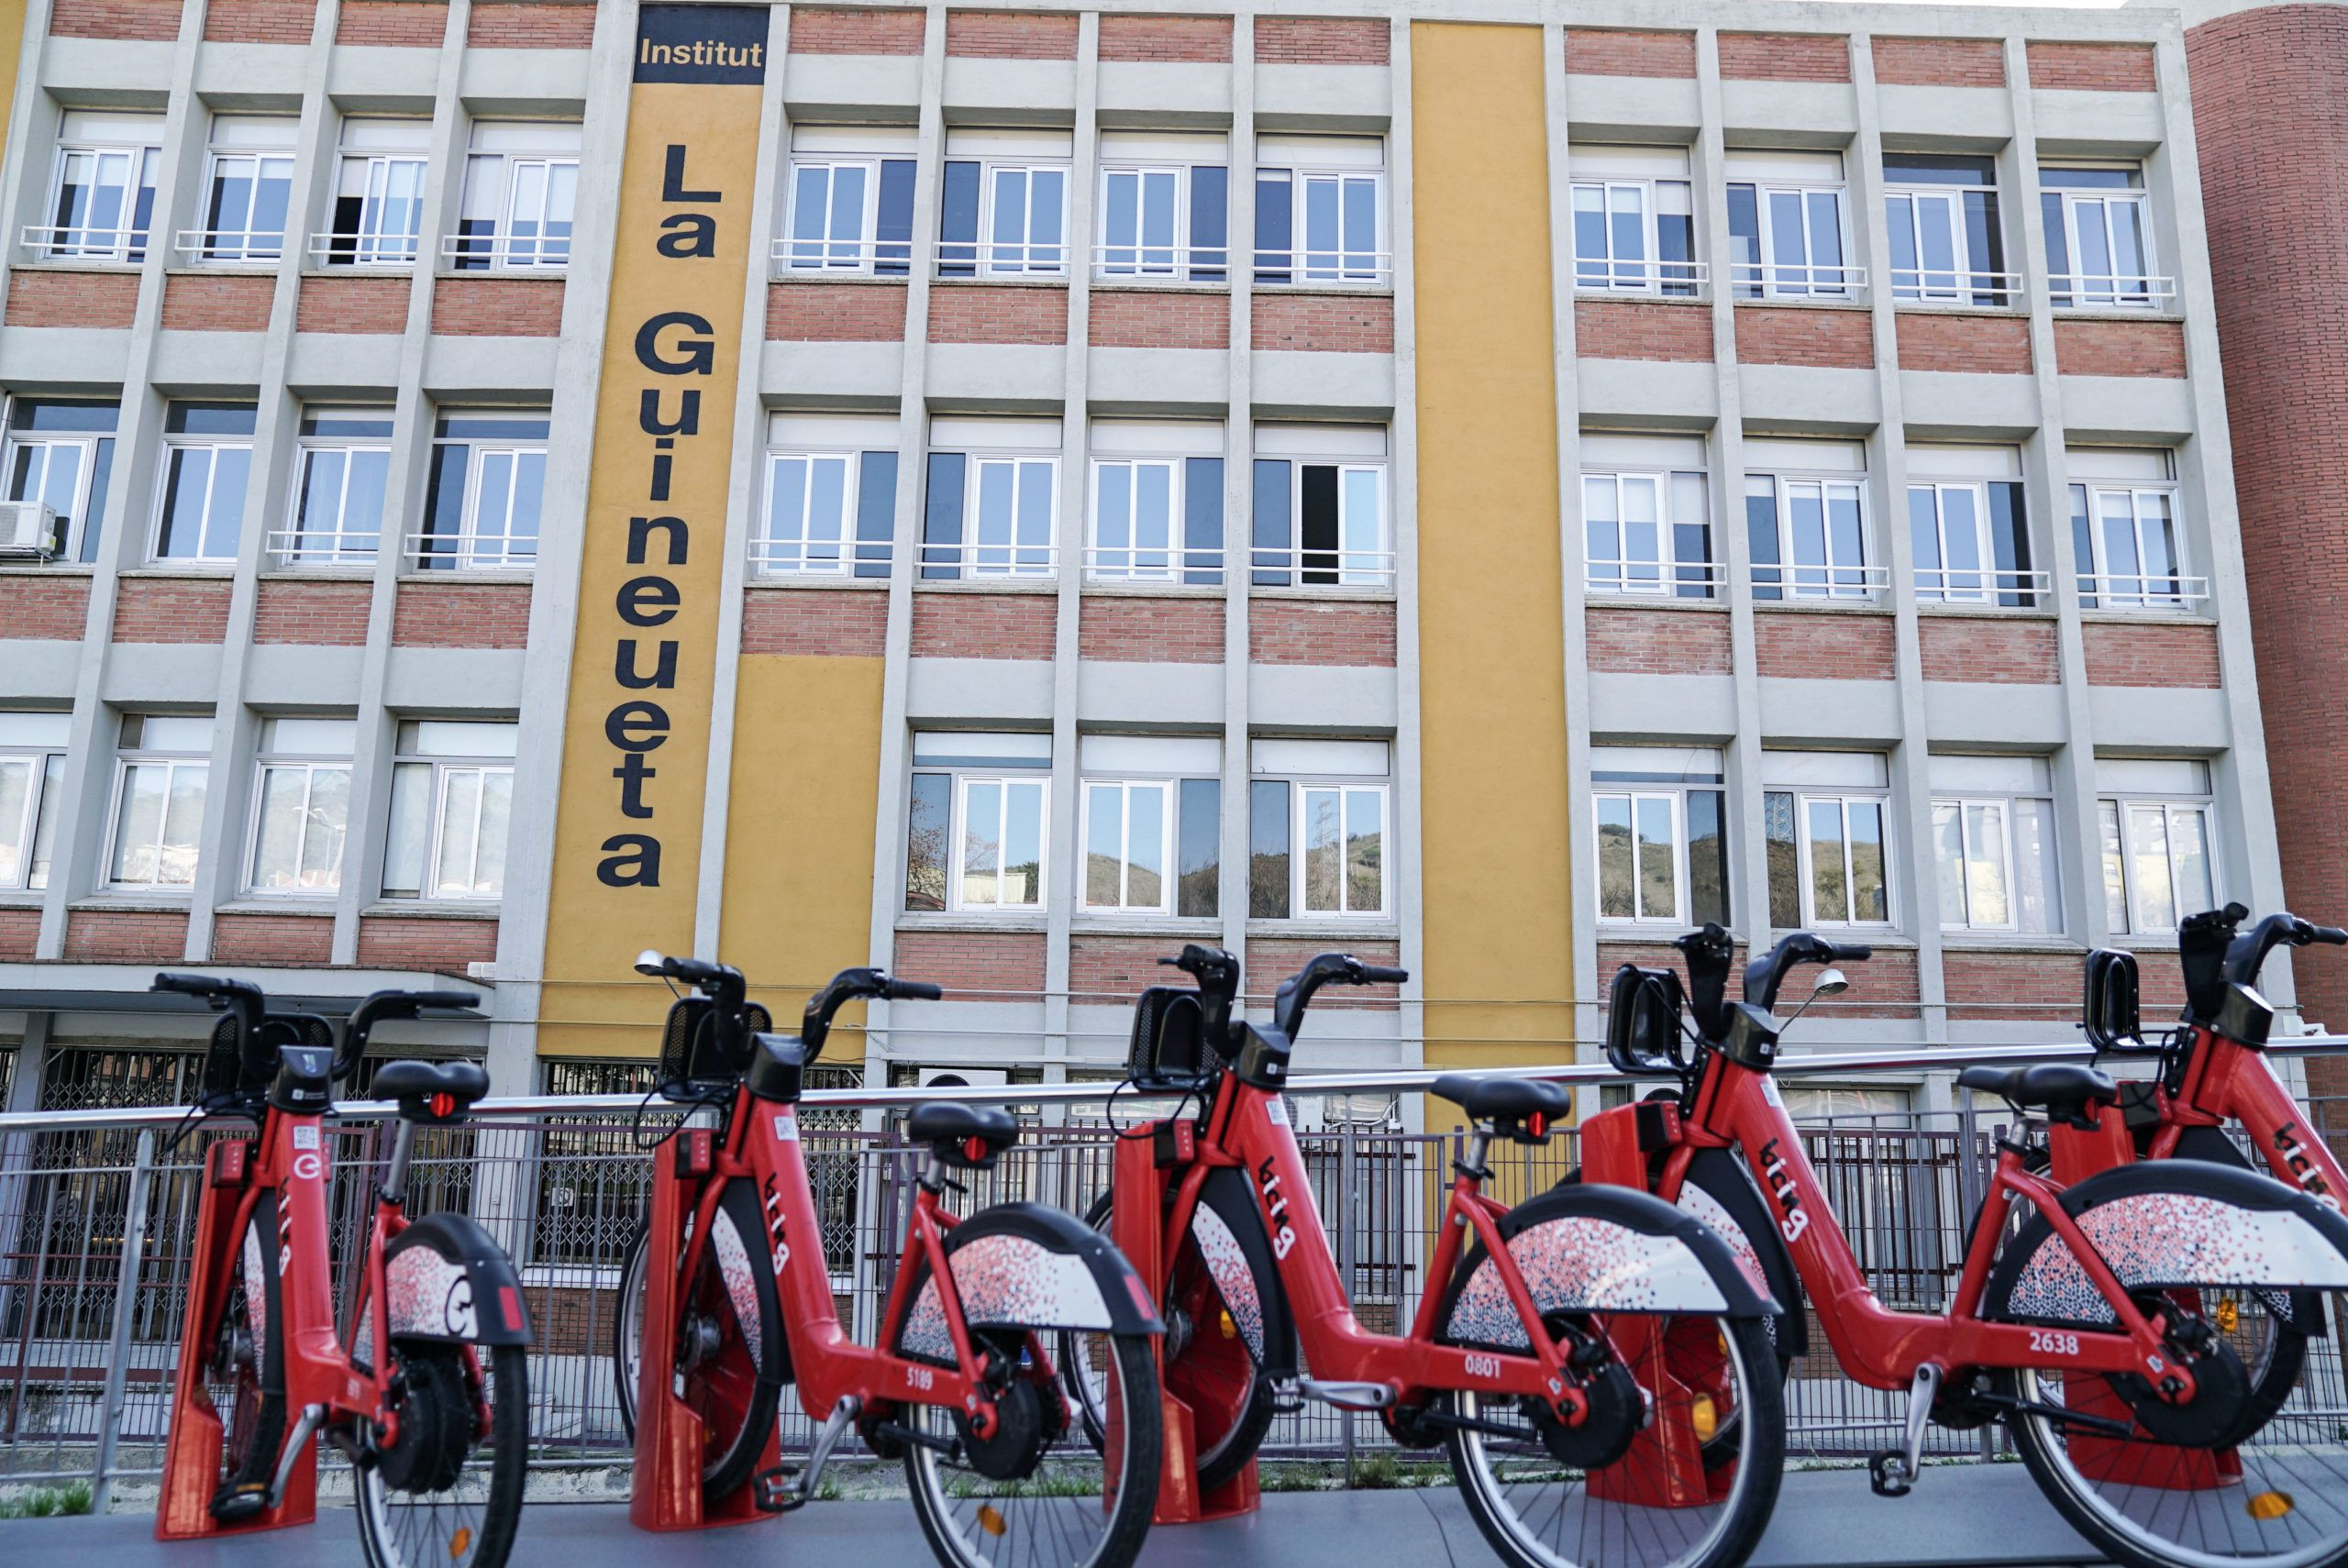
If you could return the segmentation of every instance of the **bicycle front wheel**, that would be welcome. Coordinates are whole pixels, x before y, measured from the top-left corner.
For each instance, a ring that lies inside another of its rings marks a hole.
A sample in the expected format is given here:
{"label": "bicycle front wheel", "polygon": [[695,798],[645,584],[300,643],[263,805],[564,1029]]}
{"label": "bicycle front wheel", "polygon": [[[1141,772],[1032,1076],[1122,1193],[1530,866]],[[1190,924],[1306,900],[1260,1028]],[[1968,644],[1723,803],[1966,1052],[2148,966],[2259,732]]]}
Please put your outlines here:
{"label": "bicycle front wheel", "polygon": [[[502,1568],[511,1550],[523,1498],[528,1441],[527,1352],[518,1345],[486,1347],[490,1362],[484,1370],[475,1347],[431,1342],[395,1341],[393,1396],[398,1418],[395,1438],[387,1445],[371,1445],[356,1470],[355,1489],[361,1544],[369,1568]],[[484,1435],[479,1413],[484,1406],[490,1414]]]}
{"label": "bicycle front wheel", "polygon": [[274,1473],[286,1427],[281,1281],[279,1276],[275,1192],[263,1192],[239,1240],[219,1312],[194,1351],[203,1358],[205,1387],[223,1429],[216,1513],[238,1503],[256,1513]]}
{"label": "bicycle front wheel", "polygon": [[1590,1379],[1591,1412],[1580,1427],[1565,1428],[1544,1409],[1462,1392],[1449,1396],[1448,1452],[1468,1509],[1499,1556],[1515,1568],[1736,1568],[1756,1545],[1775,1504],[1784,1459],[1784,1412],[1774,1347],[1764,1320],[1612,1314],[1564,1316],[1547,1324],[1552,1333],[1615,1350]]}

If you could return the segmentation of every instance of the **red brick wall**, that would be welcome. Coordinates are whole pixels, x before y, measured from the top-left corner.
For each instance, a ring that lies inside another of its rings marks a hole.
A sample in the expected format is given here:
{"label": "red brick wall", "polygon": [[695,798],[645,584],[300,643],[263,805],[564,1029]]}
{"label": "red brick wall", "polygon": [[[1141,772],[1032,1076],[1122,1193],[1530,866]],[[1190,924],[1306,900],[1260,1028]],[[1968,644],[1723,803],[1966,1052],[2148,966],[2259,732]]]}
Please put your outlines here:
{"label": "red brick wall", "polygon": [[843,8],[804,8],[793,6],[790,19],[788,47],[792,54],[919,55],[924,49],[925,14],[915,9]]}
{"label": "red brick wall", "polygon": [[1099,26],[1099,59],[1104,61],[1229,62],[1232,59],[1233,24],[1230,17],[1164,17],[1103,12]]}
{"label": "red brick wall", "polygon": [[1393,301],[1383,295],[1328,294],[1259,292],[1255,295],[1251,325],[1251,345],[1254,348],[1338,352],[1390,353],[1393,348]]}
{"label": "red brick wall", "polygon": [[1050,594],[995,594],[929,591],[914,597],[911,645],[914,657],[1015,659],[1049,659],[1055,657],[1056,599]]}
{"label": "red brick wall", "polygon": [[68,912],[62,956],[68,962],[105,963],[179,963],[184,956],[189,915],[185,911],[78,910]]}
{"label": "red brick wall", "polygon": [[360,919],[356,960],[360,967],[422,970],[463,977],[469,963],[494,961],[500,926],[495,919],[381,915],[367,915]]}
{"label": "red brick wall", "polygon": [[2055,320],[2054,336],[2058,369],[2063,374],[2079,375],[2181,378],[2187,374],[2182,322],[2173,320]]}
{"label": "red brick wall", "polygon": [[592,47],[596,7],[584,0],[477,0],[469,12],[468,43],[474,48],[586,49]]}
{"label": "red brick wall", "polygon": [[938,985],[946,989],[948,999],[991,1001],[1038,999],[1043,993],[1045,975],[1045,936],[1037,932],[900,931],[896,935],[890,972],[901,977]]}
{"label": "red brick wall", "polygon": [[2036,88],[2126,92],[2153,92],[2157,86],[2154,48],[2151,44],[2032,40],[2026,44],[2030,83]]}
{"label": "red brick wall", "polygon": [[260,332],[267,328],[276,282],[271,276],[180,273],[166,276],[160,322],[165,330]]}
{"label": "red brick wall", "polygon": [[[2291,909],[2320,923],[2348,924],[2348,633],[2329,586],[2348,580],[2348,525],[2337,500],[2348,480],[2348,423],[2342,420],[2340,386],[2348,375],[2348,165],[2338,127],[2348,124],[2348,7],[2287,4],[2239,12],[2196,26],[2186,38],[2213,274],[2221,284],[2214,291],[2261,704],[2286,891]],[[2303,1014],[2336,1031],[2348,1027],[2348,965],[2330,956],[2294,966]],[[2309,1066],[2335,1074],[2331,1091],[2348,1095],[2348,1058],[2314,1057]],[[2175,959],[2146,955],[2146,991],[2156,970],[2176,974]]]}
{"label": "red brick wall", "polygon": [[1096,290],[1090,294],[1088,341],[1094,347],[1168,348],[1223,350],[1229,347],[1230,301],[1224,294],[1179,293],[1150,290]]}
{"label": "red brick wall", "polygon": [[886,593],[867,591],[752,588],[745,591],[742,654],[880,657],[885,651],[888,601]]}
{"label": "red brick wall", "polygon": [[526,646],[532,588],[526,583],[439,583],[409,581],[399,584],[393,615],[393,644],[399,646],[514,649]]}
{"label": "red brick wall", "polygon": [[9,273],[5,317],[6,326],[28,327],[87,327],[120,329],[132,326],[139,282],[138,273],[31,270],[19,268]]}
{"label": "red brick wall", "polygon": [[1895,623],[1889,614],[1762,612],[1755,615],[1756,671],[1764,677],[1840,679],[1890,679],[1894,678]]}
{"label": "red brick wall", "polygon": [[1741,361],[1830,368],[1871,369],[1874,365],[1871,317],[1865,310],[1739,305],[1734,312],[1737,355]]}
{"label": "red brick wall", "polygon": [[324,966],[330,963],[334,917],[330,914],[221,913],[216,917],[213,931],[212,963],[273,966]]}
{"label": "red brick wall", "polygon": [[1693,78],[1698,72],[1694,33],[1621,29],[1567,28],[1565,38],[1567,70],[1579,73],[1656,78]]}
{"label": "red brick wall", "polygon": [[0,575],[0,638],[39,640],[81,641],[85,632],[90,580],[83,576],[61,576]]}
{"label": "red brick wall", "polygon": [[1074,60],[1078,47],[1079,19],[1074,13],[948,11],[947,21],[947,51],[949,56],[1030,60]]}
{"label": "red brick wall", "polygon": [[226,580],[126,578],[119,582],[112,641],[119,643],[173,644],[217,644],[226,638],[232,585]]}
{"label": "red brick wall", "polygon": [[1315,602],[1258,598],[1249,607],[1250,660],[1263,664],[1390,668],[1396,663],[1396,609],[1392,603],[1380,602]]}
{"label": "red brick wall", "polygon": [[1224,607],[1221,598],[1146,598],[1096,594],[1081,599],[1080,621],[1080,657],[1084,659],[1208,664],[1223,663]]}
{"label": "red brick wall", "polygon": [[1727,615],[1593,605],[1586,611],[1585,634],[1588,662],[1592,672],[1611,673],[1717,675],[1733,671],[1730,623]]}
{"label": "red brick wall", "polygon": [[203,38],[208,42],[243,42],[305,45],[311,40],[315,19],[314,0],[207,0]]}
{"label": "red brick wall", "polygon": [[20,907],[0,908],[0,962],[29,962],[36,955],[41,913],[38,909]]}
{"label": "red brick wall", "polygon": [[[538,279],[439,277],[434,282],[431,331],[445,336],[554,337],[560,333],[565,282],[560,279]],[[515,8],[563,12],[586,9],[576,6],[540,3]]]}
{"label": "red brick wall", "polygon": [[2090,685],[2218,689],[2223,684],[2216,628],[2207,624],[2135,624],[2093,621],[2083,627],[2087,677]]}
{"label": "red brick wall", "polygon": [[1928,615],[1920,618],[1919,630],[1923,678],[1928,680],[2010,684],[2054,684],[2059,679],[2054,625],[2042,621],[1998,620]]}
{"label": "red brick wall", "polygon": [[447,32],[448,6],[439,0],[342,0],[338,18],[336,40],[338,44],[428,48],[439,49]]}
{"label": "red brick wall", "polygon": [[1069,296],[1065,288],[1009,285],[955,285],[932,288],[929,304],[928,337],[931,342],[1050,345],[1066,343]]}
{"label": "red brick wall", "polygon": [[[324,277],[312,275],[302,278],[296,308],[296,331],[307,332],[397,335],[405,331],[412,286],[405,277]],[[437,11],[443,7],[433,6],[423,8]]]}
{"label": "red brick wall", "polygon": [[1841,35],[1723,32],[1718,39],[1722,74],[1726,79],[1841,83],[1851,81],[1847,39]]}
{"label": "red brick wall", "polygon": [[[1683,989],[1687,988],[1687,969],[1682,955],[1666,942],[1600,941],[1596,950],[1596,980],[1601,1015],[1608,1010],[1605,1005],[1613,974],[1622,966],[1628,963],[1641,967],[1667,969],[1680,977]],[[1748,955],[1744,944],[1735,946],[1733,971],[1740,973]]]}
{"label": "red brick wall", "polygon": [[[1399,944],[1390,941],[1306,937],[1301,938],[1252,938],[1245,944],[1242,999],[1254,1004],[1269,1004],[1280,981],[1299,972],[1313,956],[1327,951],[1345,951],[1368,964],[1393,966],[1399,965]],[[1391,1010],[1399,1006],[1400,987],[1389,986],[1365,987],[1330,986],[1317,993],[1312,1004],[1312,1010],[1350,1007]]]}
{"label": "red brick wall", "polygon": [[2084,987],[2084,960],[2078,954],[1944,950],[1942,957],[1944,994],[1952,1019],[1959,1021],[2011,1021],[2039,1024],[2053,1036],[2067,1033],[2080,1014]]}
{"label": "red brick wall", "polygon": [[1707,363],[1713,359],[1711,313],[1706,306],[1617,300],[1576,300],[1575,305],[1576,355],[1587,358]]}
{"label": "red brick wall", "polygon": [[1255,25],[1255,56],[1258,64],[1286,63],[1386,65],[1390,55],[1390,26],[1383,18],[1316,18],[1284,17],[1257,17]]}
{"label": "red brick wall", "polygon": [[1078,1005],[1130,1002],[1149,986],[1181,982],[1179,975],[1159,966],[1157,960],[1179,954],[1182,941],[1169,936],[1113,936],[1080,934],[1071,936],[1069,949],[1069,1000]]}
{"label": "red brick wall", "polygon": [[57,0],[50,13],[50,30],[51,35],[111,39],[177,39],[182,9],[176,0]]}
{"label": "red brick wall", "polygon": [[2005,85],[2002,45],[1998,40],[1878,37],[1871,44],[1876,78],[1879,83],[1932,86],[1962,86],[1999,88]]}
{"label": "red brick wall", "polygon": [[255,643],[324,646],[365,646],[372,587],[365,581],[272,581],[260,583],[253,634]]}
{"label": "red brick wall", "polygon": [[896,342],[903,339],[907,292],[900,287],[805,282],[770,284],[767,296],[766,337],[775,341],[862,341]]}
{"label": "red brick wall", "polygon": [[1949,314],[1920,310],[1900,312],[1896,324],[1899,368],[1905,370],[2002,374],[2030,374],[2033,365],[2028,320],[2020,316]]}

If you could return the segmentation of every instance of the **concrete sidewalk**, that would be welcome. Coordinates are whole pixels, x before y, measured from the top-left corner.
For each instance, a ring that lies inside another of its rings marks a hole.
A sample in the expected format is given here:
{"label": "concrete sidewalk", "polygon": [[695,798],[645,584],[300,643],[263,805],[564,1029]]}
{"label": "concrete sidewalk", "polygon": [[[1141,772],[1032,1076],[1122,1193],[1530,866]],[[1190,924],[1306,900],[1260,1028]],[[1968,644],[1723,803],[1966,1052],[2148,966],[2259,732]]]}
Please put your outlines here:
{"label": "concrete sidewalk", "polygon": [[[1754,1568],[2015,1568],[2099,1561],[2047,1505],[2019,1464],[1935,1466],[1908,1499],[1876,1499],[1860,1470],[1789,1474]],[[1367,1568],[1373,1564],[1484,1566],[1495,1560],[1453,1488],[1271,1495],[1252,1518],[1154,1531],[1140,1561],[1153,1568]],[[789,1551],[797,1561],[924,1565],[934,1561],[904,1502],[822,1502],[784,1518],[703,1534],[658,1536],[634,1531],[620,1505],[533,1505],[526,1513],[513,1560],[515,1568],[703,1568],[766,1551]],[[354,1520],[346,1509],[326,1509],[314,1528],[214,1543],[163,1545],[152,1540],[152,1515],[0,1522],[0,1562],[67,1568],[321,1568],[362,1562]]]}

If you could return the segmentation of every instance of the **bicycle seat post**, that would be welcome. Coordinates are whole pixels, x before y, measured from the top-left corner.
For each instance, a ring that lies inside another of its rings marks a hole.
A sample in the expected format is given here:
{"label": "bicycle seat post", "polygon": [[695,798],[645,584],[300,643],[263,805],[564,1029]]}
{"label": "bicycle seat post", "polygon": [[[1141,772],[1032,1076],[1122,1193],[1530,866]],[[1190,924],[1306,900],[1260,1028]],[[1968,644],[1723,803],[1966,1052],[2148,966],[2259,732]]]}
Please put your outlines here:
{"label": "bicycle seat post", "polygon": [[395,1117],[395,1128],[392,1147],[378,1191],[383,1202],[396,1208],[404,1207],[405,1187],[409,1173],[416,1129],[415,1121],[404,1115]]}

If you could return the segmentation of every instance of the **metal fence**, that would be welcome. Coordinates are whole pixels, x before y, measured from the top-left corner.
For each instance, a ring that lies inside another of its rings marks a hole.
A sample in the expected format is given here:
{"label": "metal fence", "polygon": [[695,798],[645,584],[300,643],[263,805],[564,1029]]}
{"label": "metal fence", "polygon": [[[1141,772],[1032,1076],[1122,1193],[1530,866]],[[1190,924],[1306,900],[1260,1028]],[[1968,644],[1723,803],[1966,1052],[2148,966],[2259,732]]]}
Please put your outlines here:
{"label": "metal fence", "polygon": [[[153,1128],[0,1132],[0,1484],[89,1480],[99,1490],[159,1474],[206,1143],[232,1132]],[[531,1375],[535,1464],[543,1471],[624,1466],[628,1459],[609,1363],[619,1270],[649,1188],[649,1139],[665,1129],[604,1110],[550,1112],[422,1132],[409,1193],[412,1212],[466,1209],[492,1229],[520,1264],[537,1334]],[[1804,1126],[1806,1144],[1869,1280],[1888,1306],[1938,1309],[1962,1268],[1966,1234],[2010,1113],[1962,1112],[1838,1118]],[[1300,1133],[1322,1214],[1361,1320],[1371,1329],[1401,1331],[1430,1284],[1423,1270],[1458,1141],[1456,1135],[1346,1130]],[[804,1141],[843,1320],[869,1338],[885,1302],[919,1156],[895,1132],[850,1126],[854,1112],[810,1116]],[[1083,1213],[1107,1187],[1115,1129],[1101,1122],[1034,1127],[993,1170],[974,1176],[961,1210],[1015,1198]],[[1903,1419],[1903,1397],[1842,1379],[1813,1320],[1811,1354],[1796,1365],[1789,1403],[1793,1458],[1847,1458],[1894,1445]],[[338,1264],[360,1235],[387,1123],[333,1127],[332,1251]],[[1274,1423],[1266,1456],[1348,1460],[1390,1445],[1378,1419],[1310,1406]],[[1536,1148],[1501,1144],[1492,1190],[1509,1199],[1544,1190],[1577,1163],[1572,1134]],[[2313,1346],[2301,1401],[2334,1419],[2348,1412],[2334,1315],[2334,1333]],[[1987,1457],[1996,1434],[1933,1430],[1928,1452]],[[803,1448],[814,1428],[787,1397],[783,1442]],[[2327,1130],[2348,1132],[2348,1102],[2316,1104]]]}

